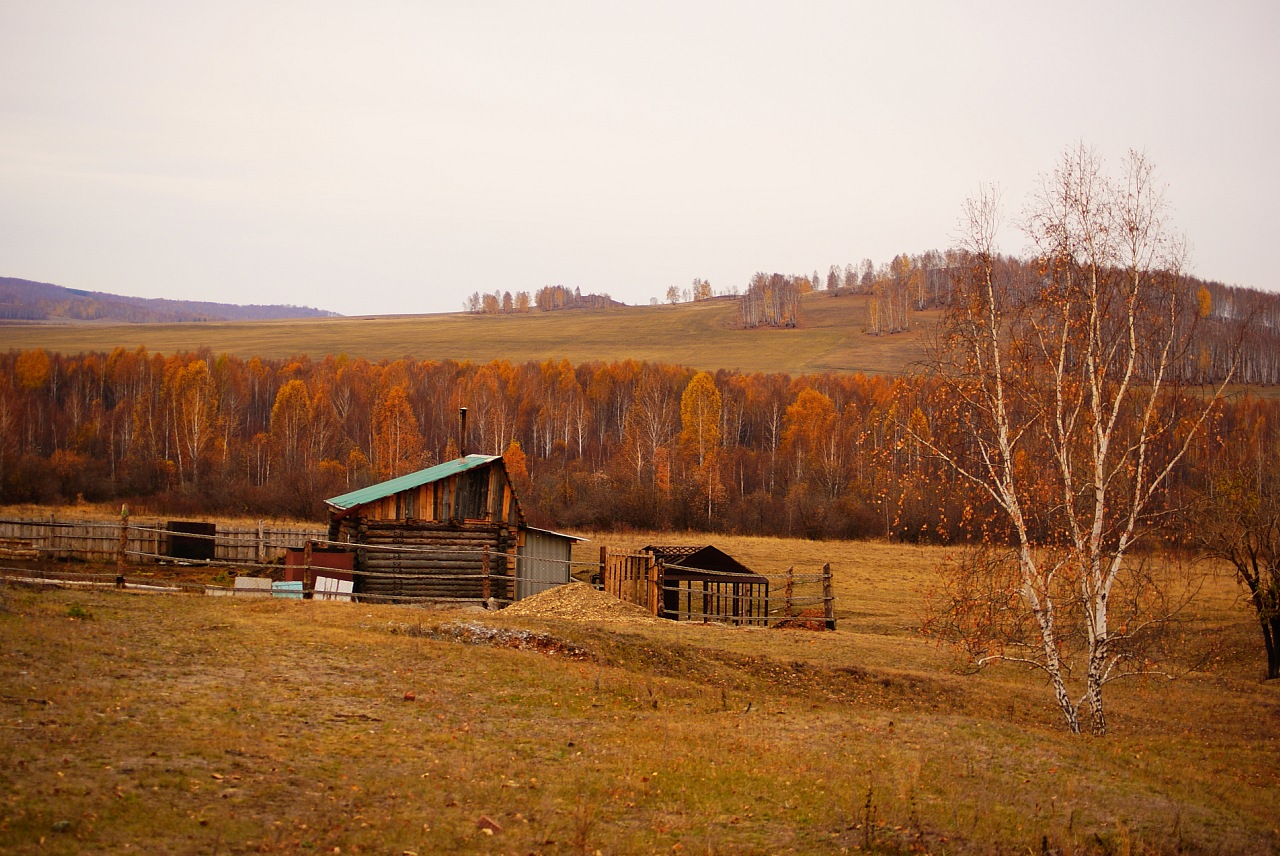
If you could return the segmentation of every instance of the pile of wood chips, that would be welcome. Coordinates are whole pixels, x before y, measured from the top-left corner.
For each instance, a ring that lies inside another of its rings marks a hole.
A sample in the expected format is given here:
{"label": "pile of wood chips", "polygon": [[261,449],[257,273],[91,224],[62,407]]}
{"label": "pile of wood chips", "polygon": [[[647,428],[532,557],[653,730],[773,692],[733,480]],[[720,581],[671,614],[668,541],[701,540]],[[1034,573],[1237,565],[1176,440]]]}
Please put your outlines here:
{"label": "pile of wood chips", "polygon": [[521,600],[503,610],[498,614],[507,616],[638,623],[651,623],[660,620],[640,606],[625,602],[586,583],[576,582],[554,587],[538,594]]}

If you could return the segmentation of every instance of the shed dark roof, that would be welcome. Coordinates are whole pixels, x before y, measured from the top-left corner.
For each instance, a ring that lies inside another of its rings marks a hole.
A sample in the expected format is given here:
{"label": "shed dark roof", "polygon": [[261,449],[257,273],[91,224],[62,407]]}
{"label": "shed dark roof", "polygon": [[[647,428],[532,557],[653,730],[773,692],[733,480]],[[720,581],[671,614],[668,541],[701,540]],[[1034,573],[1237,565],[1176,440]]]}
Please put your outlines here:
{"label": "shed dark roof", "polygon": [[500,460],[501,456],[469,455],[448,462],[325,500],[326,504],[335,511],[346,511],[358,506],[449,477]]}
{"label": "shed dark roof", "polygon": [[768,579],[752,570],[714,546],[665,546],[651,545],[643,548],[665,564],[665,578],[673,580],[701,580],[761,584],[768,584]]}

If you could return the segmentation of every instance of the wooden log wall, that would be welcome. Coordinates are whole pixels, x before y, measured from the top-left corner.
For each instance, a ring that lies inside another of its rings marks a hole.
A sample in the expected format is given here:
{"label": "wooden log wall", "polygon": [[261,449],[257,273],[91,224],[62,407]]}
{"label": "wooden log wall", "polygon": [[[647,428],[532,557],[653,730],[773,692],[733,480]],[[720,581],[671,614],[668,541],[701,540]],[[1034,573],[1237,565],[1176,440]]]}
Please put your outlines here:
{"label": "wooden log wall", "polygon": [[509,563],[506,554],[514,554],[516,547],[515,539],[505,527],[489,524],[450,524],[446,523],[360,520],[354,527],[357,545],[357,592],[391,598],[484,599],[485,563],[487,557],[491,596],[505,600],[514,599],[514,562]]}

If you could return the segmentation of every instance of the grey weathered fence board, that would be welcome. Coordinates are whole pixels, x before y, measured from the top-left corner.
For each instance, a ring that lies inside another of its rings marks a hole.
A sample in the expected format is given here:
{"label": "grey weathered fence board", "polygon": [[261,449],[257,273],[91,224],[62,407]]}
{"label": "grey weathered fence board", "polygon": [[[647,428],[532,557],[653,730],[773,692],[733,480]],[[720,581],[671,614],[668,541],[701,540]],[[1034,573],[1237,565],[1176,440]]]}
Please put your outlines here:
{"label": "grey weathered fence board", "polygon": [[[44,557],[93,561],[113,561],[119,548],[120,526],[118,521],[95,521],[49,518],[13,518],[0,520],[0,538],[27,542]],[[215,544],[215,561],[242,562],[259,562],[259,530],[257,526],[219,524]],[[308,539],[324,539],[328,532],[324,528],[264,526],[261,531],[261,560],[268,562],[283,559],[286,547],[303,547]],[[166,519],[130,517],[127,547],[132,561],[147,560],[136,554],[160,554],[164,552]]]}

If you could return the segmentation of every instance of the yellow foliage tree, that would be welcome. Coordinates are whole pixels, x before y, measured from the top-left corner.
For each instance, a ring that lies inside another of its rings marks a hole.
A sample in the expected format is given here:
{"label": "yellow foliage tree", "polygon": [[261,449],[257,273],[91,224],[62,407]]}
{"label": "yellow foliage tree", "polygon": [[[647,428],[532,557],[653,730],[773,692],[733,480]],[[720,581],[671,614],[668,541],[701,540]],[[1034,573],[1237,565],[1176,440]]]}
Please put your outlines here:
{"label": "yellow foliage tree", "polygon": [[722,434],[720,422],[722,413],[722,398],[710,373],[703,371],[694,376],[684,390],[681,401],[681,425],[680,443],[683,450],[694,459],[699,467],[703,466],[709,454],[720,445]]}
{"label": "yellow foliage tree", "polygon": [[1200,318],[1207,318],[1212,314],[1213,306],[1213,301],[1212,296],[1207,287],[1202,284],[1197,293],[1197,304],[1198,314]]}
{"label": "yellow foliage tree", "polygon": [[285,472],[292,472],[310,465],[306,452],[305,435],[309,429],[313,414],[310,395],[303,381],[294,379],[283,385],[277,393],[270,415],[270,433],[275,453]]}

